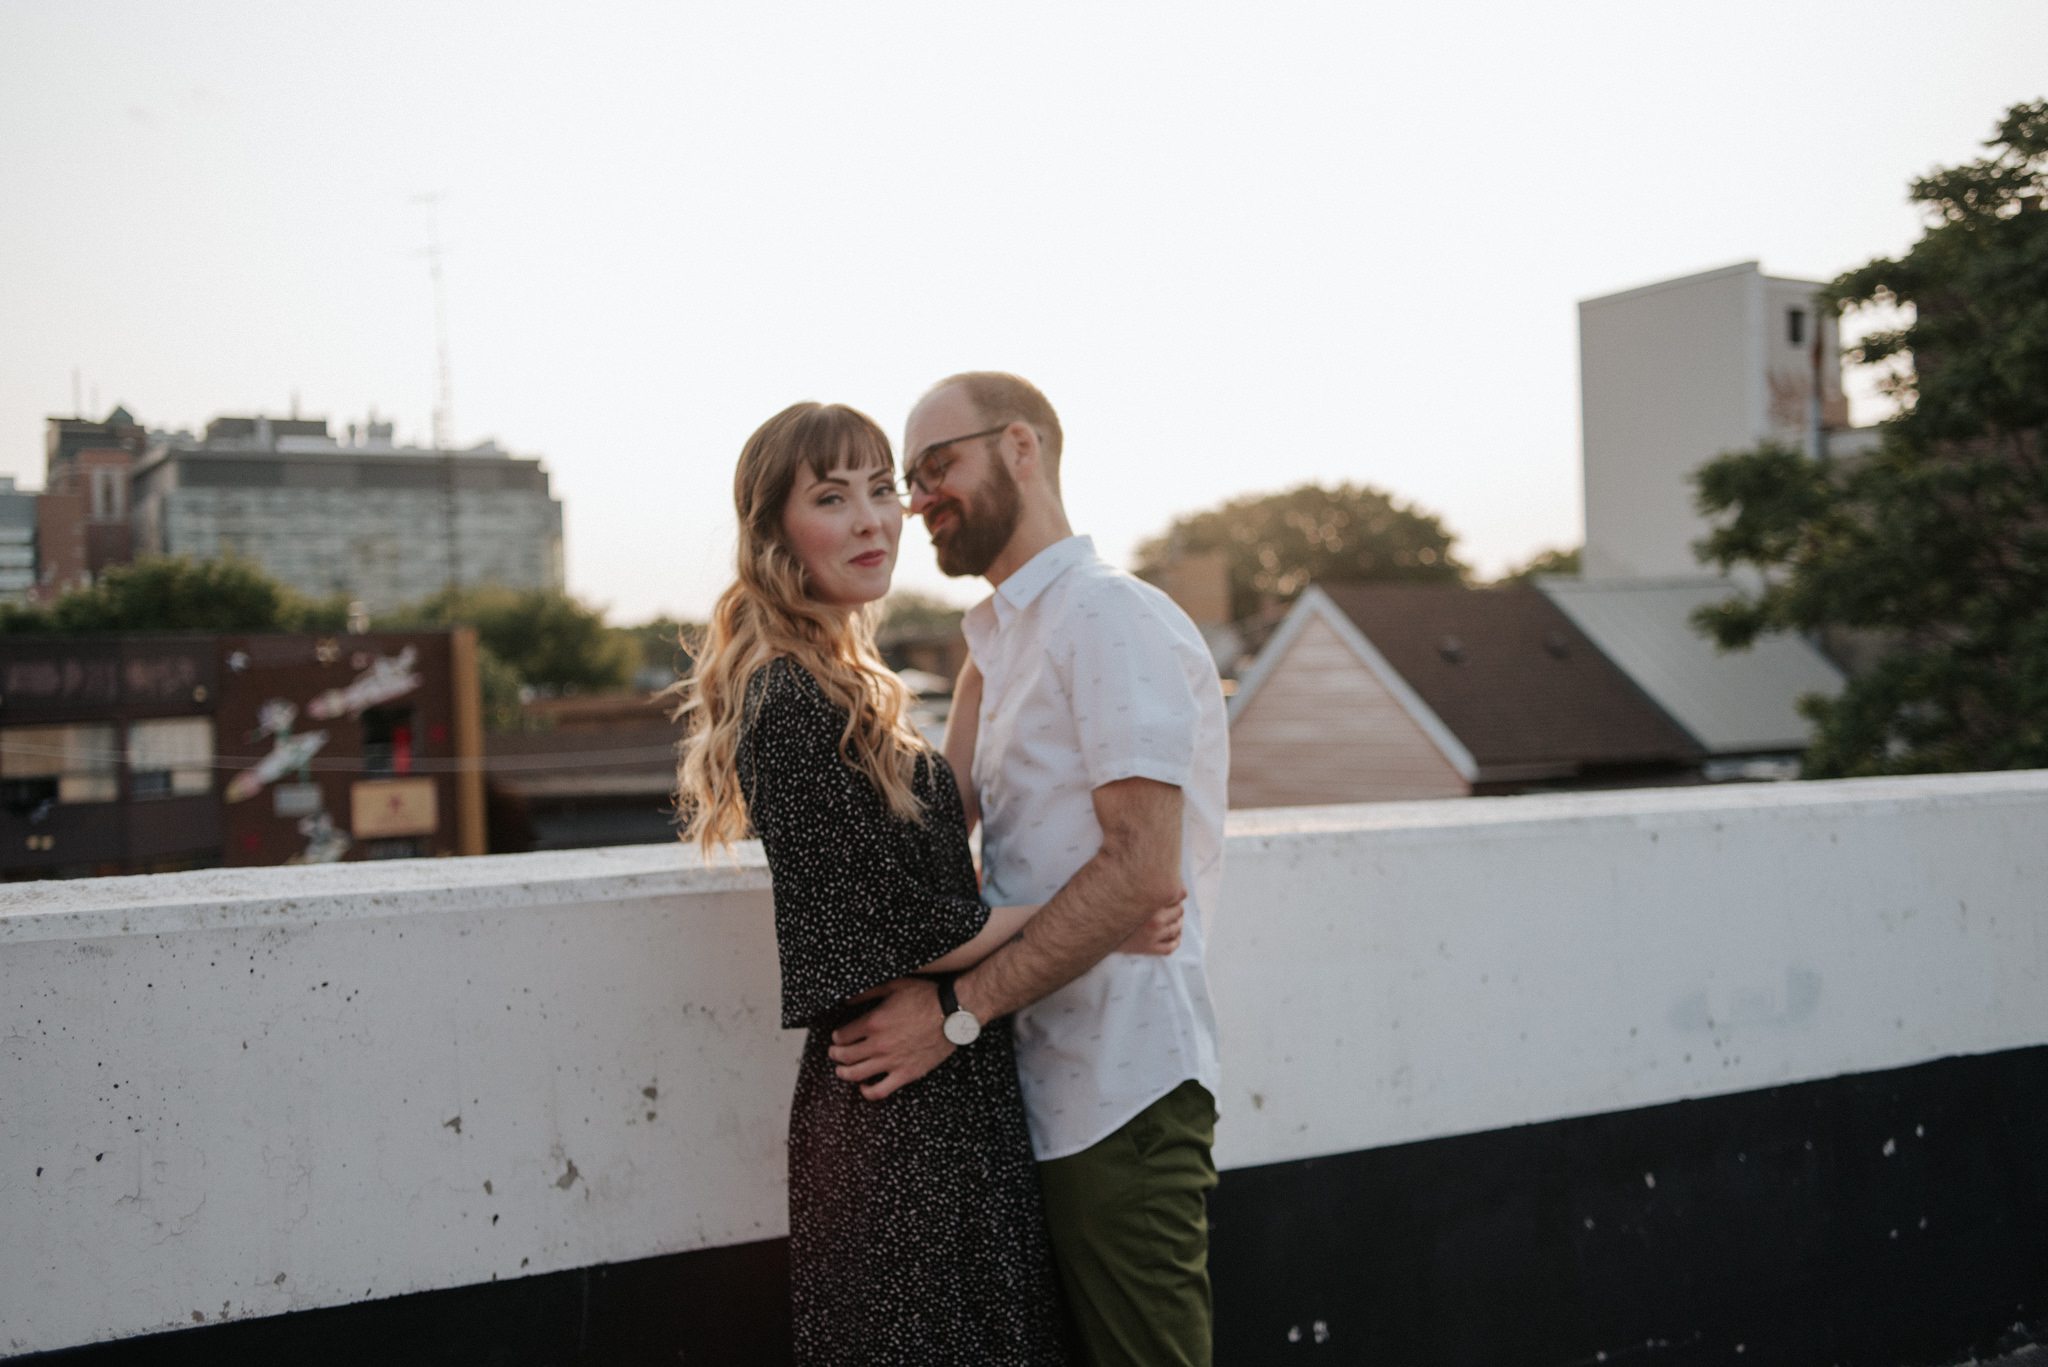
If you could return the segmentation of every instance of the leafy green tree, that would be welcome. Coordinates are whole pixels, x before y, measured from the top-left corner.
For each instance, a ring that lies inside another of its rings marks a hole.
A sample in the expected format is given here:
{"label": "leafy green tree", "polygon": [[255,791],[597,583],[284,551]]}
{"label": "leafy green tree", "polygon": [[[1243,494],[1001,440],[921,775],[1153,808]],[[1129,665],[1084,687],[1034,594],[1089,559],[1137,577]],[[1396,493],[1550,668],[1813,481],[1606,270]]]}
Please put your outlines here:
{"label": "leafy green tree", "polygon": [[1522,565],[1508,571],[1496,582],[1500,584],[1515,584],[1526,583],[1538,576],[1549,575],[1576,575],[1581,573],[1582,547],[1573,547],[1564,549],[1547,549],[1537,553]]}
{"label": "leafy green tree", "polygon": [[925,637],[946,635],[958,630],[964,611],[930,595],[911,590],[899,590],[888,595],[882,603],[883,616],[877,630],[878,638],[885,641],[909,637]]}
{"label": "leafy green tree", "polygon": [[2010,108],[1981,160],[1941,169],[1912,183],[1911,199],[1929,210],[1929,226],[1907,254],[1846,272],[1826,292],[1838,310],[1886,304],[1910,321],[1865,338],[1854,359],[1887,366],[1901,411],[1884,425],[1882,446],[1866,459],[1829,460],[1771,443],[1716,459],[1695,476],[1701,510],[1723,519],[1698,549],[1721,568],[1748,565],[1764,572],[1762,590],[1701,609],[1696,622],[1726,647],[1744,647],[1765,631],[1844,628],[1886,641],[1884,653],[1835,700],[1808,699],[1803,705],[1817,724],[1806,771],[1817,776],[1994,769],[2048,765],[2048,401],[2048,219],[2041,197],[2048,174],[2048,100]]}
{"label": "leafy green tree", "polygon": [[516,670],[479,641],[477,655],[480,702],[483,724],[487,730],[500,732],[526,729],[523,707],[524,683]]}
{"label": "leafy green tree", "polygon": [[378,618],[377,627],[392,630],[465,624],[476,627],[481,647],[513,670],[524,684],[540,689],[567,693],[620,691],[628,687],[640,662],[640,645],[630,634],[607,627],[602,611],[558,592],[481,586],[443,590],[418,605]]}
{"label": "leafy green tree", "polygon": [[347,601],[308,599],[268,576],[250,562],[232,558],[199,562],[180,557],[146,557],[132,563],[107,567],[91,586],[71,591],[44,608],[0,607],[0,633],[77,633],[187,630],[216,632],[339,631],[347,624]]}
{"label": "leafy green tree", "polygon": [[1263,598],[1289,601],[1312,581],[1458,582],[1467,572],[1451,551],[1455,539],[1436,516],[1404,504],[1382,490],[1346,483],[1329,488],[1308,483],[1280,493],[1239,497],[1215,509],[1176,519],[1165,534],[1139,545],[1137,571],[1141,577],[1157,574],[1175,554],[1222,552],[1229,571],[1232,618],[1241,620],[1257,611]]}
{"label": "leafy green tree", "polygon": [[628,642],[635,656],[635,687],[647,687],[659,676],[664,686],[689,673],[692,667],[692,652],[703,631],[703,624],[660,615],[642,624],[611,629]]}

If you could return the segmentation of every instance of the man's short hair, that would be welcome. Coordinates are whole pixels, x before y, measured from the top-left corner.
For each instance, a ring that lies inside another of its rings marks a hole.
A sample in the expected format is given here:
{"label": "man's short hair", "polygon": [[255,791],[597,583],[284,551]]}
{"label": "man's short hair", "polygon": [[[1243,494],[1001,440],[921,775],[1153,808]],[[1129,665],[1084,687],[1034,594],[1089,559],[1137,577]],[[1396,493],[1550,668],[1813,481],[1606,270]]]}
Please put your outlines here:
{"label": "man's short hair", "polygon": [[931,386],[924,397],[958,384],[987,423],[1024,422],[1035,430],[1046,458],[1047,474],[1055,494],[1059,489],[1059,468],[1063,439],[1062,427],[1053,406],[1036,386],[1019,376],[1004,372],[983,371],[955,374]]}

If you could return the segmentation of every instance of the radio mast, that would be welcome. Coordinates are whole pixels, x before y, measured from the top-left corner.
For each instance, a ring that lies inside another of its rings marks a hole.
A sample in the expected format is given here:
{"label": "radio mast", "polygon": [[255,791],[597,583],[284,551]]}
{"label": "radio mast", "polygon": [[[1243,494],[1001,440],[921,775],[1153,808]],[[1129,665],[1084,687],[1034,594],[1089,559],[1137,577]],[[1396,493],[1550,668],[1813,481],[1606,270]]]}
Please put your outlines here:
{"label": "radio mast", "polygon": [[456,461],[453,451],[452,422],[452,376],[441,241],[439,237],[437,209],[439,192],[416,195],[413,200],[427,208],[428,244],[425,251],[433,292],[437,353],[437,391],[432,417],[432,441],[441,458],[444,489],[445,586],[451,591],[459,588],[462,581],[459,554]]}
{"label": "radio mast", "polygon": [[438,232],[437,206],[441,195],[437,192],[414,196],[414,202],[426,206],[428,218],[428,244],[425,250],[433,292],[437,350],[437,391],[433,417],[433,441],[437,450],[452,450],[452,372],[442,257],[443,251]]}

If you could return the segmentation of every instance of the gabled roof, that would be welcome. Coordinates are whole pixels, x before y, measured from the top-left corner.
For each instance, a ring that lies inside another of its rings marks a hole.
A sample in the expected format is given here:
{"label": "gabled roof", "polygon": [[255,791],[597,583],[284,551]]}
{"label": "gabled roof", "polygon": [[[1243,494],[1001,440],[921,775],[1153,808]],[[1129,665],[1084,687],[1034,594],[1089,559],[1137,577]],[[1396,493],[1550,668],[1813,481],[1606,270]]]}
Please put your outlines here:
{"label": "gabled roof", "polygon": [[1228,701],[1228,716],[1233,725],[1268,678],[1286,659],[1311,620],[1322,620],[1360,660],[1463,779],[1469,783],[1479,778],[1478,764],[1459,738],[1453,733],[1319,586],[1310,584],[1261,647],[1256,659]]}
{"label": "gabled roof", "polygon": [[1690,615],[1698,606],[1730,597],[1738,586],[1721,579],[1646,579],[1599,581],[1545,577],[1537,585],[1610,658],[1714,755],[1798,751],[1807,745],[1811,725],[1796,712],[1796,699],[1810,692],[1832,697],[1843,687],[1842,674],[1816,648],[1794,635],[1765,637],[1749,650],[1724,653],[1691,626]]}
{"label": "gabled roof", "polygon": [[1479,590],[1454,586],[1322,585],[1322,591],[1469,753],[1478,768],[1478,781],[1572,773],[1590,765],[1675,763],[1700,758],[1700,747],[1601,652],[1551,601],[1525,587]]}

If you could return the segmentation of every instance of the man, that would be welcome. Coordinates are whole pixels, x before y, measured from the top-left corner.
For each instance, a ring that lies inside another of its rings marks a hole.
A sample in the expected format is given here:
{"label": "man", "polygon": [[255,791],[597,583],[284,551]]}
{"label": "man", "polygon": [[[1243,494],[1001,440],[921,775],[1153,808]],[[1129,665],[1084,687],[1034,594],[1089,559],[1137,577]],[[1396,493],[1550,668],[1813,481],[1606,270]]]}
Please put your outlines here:
{"label": "man", "polygon": [[[979,371],[942,380],[912,410],[903,450],[913,513],[923,516],[946,573],[985,576],[995,591],[963,621],[973,657],[955,701],[955,724],[979,726],[970,783],[982,821],[985,895],[992,905],[1045,904],[1020,936],[954,980],[902,979],[885,987],[874,1010],[833,1036],[838,1075],[878,1100],[928,1072],[990,1019],[1013,1013],[1020,1077],[1060,1272],[1090,1359],[1097,1367],[1211,1363],[1206,1197],[1216,1180],[1211,1154],[1218,1074],[1214,1023],[1203,966],[1203,924],[1219,893],[1228,762],[1225,705],[1212,659],[1193,623],[1163,593],[1105,564],[1069,526],[1060,494],[1061,425],[1043,394],[1019,377]],[[1164,957],[1113,952],[1159,908],[1186,899],[1180,947]]]}

